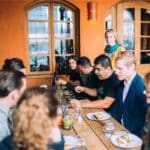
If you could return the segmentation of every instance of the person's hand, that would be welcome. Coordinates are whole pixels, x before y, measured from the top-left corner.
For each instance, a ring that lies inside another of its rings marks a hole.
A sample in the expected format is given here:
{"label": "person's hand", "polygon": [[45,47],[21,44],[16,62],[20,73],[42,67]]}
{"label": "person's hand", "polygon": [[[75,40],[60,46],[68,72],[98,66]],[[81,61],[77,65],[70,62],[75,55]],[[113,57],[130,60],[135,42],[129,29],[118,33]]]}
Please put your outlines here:
{"label": "person's hand", "polygon": [[77,93],[81,93],[85,91],[85,87],[81,86],[77,86],[76,85],[75,90]]}
{"label": "person's hand", "polygon": [[79,100],[75,99],[71,99],[70,104],[72,108],[82,107],[81,106],[81,104]]}
{"label": "person's hand", "polygon": [[147,99],[147,103],[150,104],[150,91],[147,91],[146,93]]}
{"label": "person's hand", "polygon": [[76,86],[79,86],[80,85],[80,81],[77,80],[72,83]]}
{"label": "person's hand", "polygon": [[67,83],[67,81],[60,79],[59,78],[56,82],[57,86],[58,85],[62,84],[60,85],[66,85]]}
{"label": "person's hand", "polygon": [[150,104],[150,91],[147,90],[146,92],[146,90],[142,93],[146,95],[147,99],[147,103]]}

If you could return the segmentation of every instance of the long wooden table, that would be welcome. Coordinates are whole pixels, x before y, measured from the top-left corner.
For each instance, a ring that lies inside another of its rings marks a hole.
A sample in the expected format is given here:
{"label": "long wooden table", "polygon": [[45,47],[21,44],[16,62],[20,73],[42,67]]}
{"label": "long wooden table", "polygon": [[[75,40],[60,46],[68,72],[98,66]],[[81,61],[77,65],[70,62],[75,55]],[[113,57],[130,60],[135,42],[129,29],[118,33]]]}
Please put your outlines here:
{"label": "long wooden table", "polygon": [[[69,114],[72,116],[73,120],[73,126],[71,130],[63,130],[64,135],[70,135],[75,136],[77,135],[85,140],[86,145],[88,150],[118,150],[119,148],[113,145],[110,140],[103,132],[103,125],[102,123],[98,121],[94,121],[90,120],[86,117],[87,113],[100,111],[100,109],[82,109],[82,122],[78,122],[75,117],[75,109],[69,109]],[[112,118],[109,119],[113,122],[114,122],[115,126],[115,132],[118,131],[125,130],[117,121]],[[136,147],[138,148],[130,149],[131,150],[139,150],[142,148],[140,147]]]}

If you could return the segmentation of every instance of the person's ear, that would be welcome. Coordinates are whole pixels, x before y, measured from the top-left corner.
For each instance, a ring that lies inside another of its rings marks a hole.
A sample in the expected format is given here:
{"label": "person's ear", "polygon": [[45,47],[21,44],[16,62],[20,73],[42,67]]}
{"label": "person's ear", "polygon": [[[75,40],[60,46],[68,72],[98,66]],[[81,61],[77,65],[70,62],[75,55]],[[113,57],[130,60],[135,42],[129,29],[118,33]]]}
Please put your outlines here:
{"label": "person's ear", "polygon": [[16,102],[18,100],[19,96],[20,95],[18,90],[15,90],[11,92],[11,97],[14,102]]}
{"label": "person's ear", "polygon": [[112,70],[113,69],[109,66],[107,66],[107,68],[104,69]]}

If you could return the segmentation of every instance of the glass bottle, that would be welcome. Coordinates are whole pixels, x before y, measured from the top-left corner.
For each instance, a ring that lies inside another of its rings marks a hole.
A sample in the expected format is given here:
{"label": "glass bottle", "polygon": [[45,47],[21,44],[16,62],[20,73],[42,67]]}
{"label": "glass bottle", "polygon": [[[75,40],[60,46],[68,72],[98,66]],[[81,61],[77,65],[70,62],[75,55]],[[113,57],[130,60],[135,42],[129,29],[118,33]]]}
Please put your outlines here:
{"label": "glass bottle", "polygon": [[69,42],[68,38],[65,42],[66,48],[66,53],[69,53],[69,45],[68,40]]}
{"label": "glass bottle", "polygon": [[73,43],[73,39],[71,39],[70,42],[70,53],[73,53],[74,51]]}
{"label": "glass bottle", "polygon": [[52,80],[52,90],[55,91],[56,91],[56,80],[57,82],[56,72],[54,72]]}
{"label": "glass bottle", "polygon": [[69,38],[70,34],[70,20],[68,20],[67,23],[67,35]]}
{"label": "glass bottle", "polygon": [[59,75],[63,74],[63,72],[62,63],[59,63],[58,70],[58,74],[61,74]]}
{"label": "glass bottle", "polygon": [[62,55],[63,53],[63,41],[61,39],[60,44],[60,51]]}
{"label": "glass bottle", "polygon": [[64,20],[64,16],[65,8],[61,7],[59,8],[60,14],[60,20]]}

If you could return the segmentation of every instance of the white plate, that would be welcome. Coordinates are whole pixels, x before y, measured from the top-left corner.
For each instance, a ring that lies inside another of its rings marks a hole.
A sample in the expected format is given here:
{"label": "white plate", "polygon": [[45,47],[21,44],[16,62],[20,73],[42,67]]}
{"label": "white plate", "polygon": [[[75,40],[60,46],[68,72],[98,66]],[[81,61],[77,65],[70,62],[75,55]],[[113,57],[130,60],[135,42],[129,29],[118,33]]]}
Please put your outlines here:
{"label": "white plate", "polygon": [[78,138],[77,137],[69,136],[64,136],[65,144],[64,148],[65,150],[69,150],[76,147],[78,144]]}
{"label": "white plate", "polygon": [[93,120],[97,120],[94,115],[100,115],[101,117],[102,118],[98,120],[102,120],[100,121],[105,120],[106,120],[110,118],[111,117],[108,113],[104,112],[101,111],[101,112],[88,113],[87,116],[88,119]]}
{"label": "white plate", "polygon": [[133,134],[129,133],[125,133],[127,134],[128,134],[129,140],[129,141],[126,145],[118,143],[118,140],[122,134],[123,134],[126,132],[119,132],[115,133],[115,134],[111,136],[111,142],[116,146],[122,148],[133,148],[141,146],[143,142],[142,141],[140,138]]}

